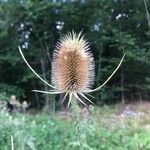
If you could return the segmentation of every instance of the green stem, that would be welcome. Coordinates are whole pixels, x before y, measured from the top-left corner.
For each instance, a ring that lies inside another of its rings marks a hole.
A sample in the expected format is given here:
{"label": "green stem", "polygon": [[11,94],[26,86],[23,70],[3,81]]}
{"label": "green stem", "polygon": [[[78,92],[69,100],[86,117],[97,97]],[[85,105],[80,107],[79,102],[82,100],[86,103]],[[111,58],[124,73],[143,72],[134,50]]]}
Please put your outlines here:
{"label": "green stem", "polygon": [[80,150],[84,150],[85,138],[83,133],[84,131],[83,132],[82,127],[80,115],[80,109],[77,103],[77,101],[75,97],[73,96],[72,95],[71,103],[71,107],[73,112],[75,123],[76,128],[78,136],[79,148]]}

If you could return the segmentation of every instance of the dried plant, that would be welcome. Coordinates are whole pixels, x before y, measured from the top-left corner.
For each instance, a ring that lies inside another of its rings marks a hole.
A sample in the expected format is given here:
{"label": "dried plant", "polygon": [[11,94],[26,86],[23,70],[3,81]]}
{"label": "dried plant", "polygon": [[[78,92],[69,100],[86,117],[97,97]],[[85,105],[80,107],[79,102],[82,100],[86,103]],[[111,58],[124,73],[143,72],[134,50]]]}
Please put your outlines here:
{"label": "dried plant", "polygon": [[77,131],[78,137],[78,143],[79,149],[84,150],[82,149],[87,149],[88,145],[86,141],[86,127],[82,124],[80,116],[79,107],[76,100],[78,100],[85,105],[87,105],[82,101],[81,97],[85,98],[88,101],[93,104],[93,102],[84,95],[96,91],[102,88],[111,78],[119,68],[123,60],[125,55],[122,58],[119,64],[112,74],[108,78],[102,85],[95,89],[91,90],[94,80],[94,75],[95,77],[94,70],[94,59],[92,54],[90,51],[89,43],[85,40],[83,36],[81,36],[81,32],[77,34],[73,32],[62,37],[58,43],[57,42],[56,48],[54,51],[52,65],[52,81],[53,85],[52,85],[48,83],[39,76],[32,68],[28,63],[23,54],[20,47],[19,46],[19,50],[25,62],[35,75],[51,88],[54,90],[48,91],[32,90],[35,92],[45,93],[49,94],[53,94],[66,93],[62,101],[63,102],[67,96],[68,95],[69,95],[69,99],[68,106],[69,108],[70,102],[74,115],[74,120]]}
{"label": "dried plant", "polygon": [[27,61],[24,56],[20,47],[19,48],[20,53],[23,59],[28,66],[37,77],[50,87],[54,89],[50,91],[46,91],[34,90],[32,91],[37,92],[49,94],[55,94],[66,93],[64,97],[62,102],[64,101],[67,96],[69,94],[69,98],[68,107],[70,104],[73,96],[85,105],[86,105],[79,96],[79,95],[84,98],[88,101],[93,104],[93,102],[84,95],[101,89],[111,78],[116,72],[119,68],[123,61],[125,54],[122,58],[116,69],[114,71],[102,85],[95,89],[91,90],[94,80],[94,75],[95,77],[94,70],[94,59],[92,54],[90,51],[89,43],[85,40],[83,36],[81,36],[81,32],[78,34],[74,33],[76,32],[72,32],[65,35],[63,36],[57,44],[55,49],[54,52],[52,64],[52,81],[53,85],[50,84],[39,76],[32,68]]}

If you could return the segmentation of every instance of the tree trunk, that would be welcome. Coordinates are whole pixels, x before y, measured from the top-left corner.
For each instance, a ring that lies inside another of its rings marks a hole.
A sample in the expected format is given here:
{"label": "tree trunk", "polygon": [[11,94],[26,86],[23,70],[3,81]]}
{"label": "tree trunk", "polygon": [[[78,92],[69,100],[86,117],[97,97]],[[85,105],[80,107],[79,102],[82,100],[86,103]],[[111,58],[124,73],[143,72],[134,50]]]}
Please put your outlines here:
{"label": "tree trunk", "polygon": [[124,89],[124,75],[123,68],[122,66],[121,75],[121,99],[123,105],[125,102]]}
{"label": "tree trunk", "polygon": [[150,29],[150,17],[148,9],[147,2],[146,0],[142,0],[144,1],[144,5],[146,13],[146,15],[148,23],[149,31]]}
{"label": "tree trunk", "polygon": [[[46,55],[48,58],[48,68],[52,67],[51,66],[52,59],[50,54],[48,45],[45,41],[44,47],[45,46]],[[51,100],[49,101],[50,109],[51,110],[54,112],[55,112],[56,106],[55,96],[51,96]],[[49,78],[51,78],[51,74],[49,71]]]}
{"label": "tree trunk", "polygon": [[[99,82],[101,78],[101,61],[102,57],[101,57],[103,50],[103,45],[104,44],[100,43],[99,54],[99,55],[98,59],[99,57],[98,62],[97,76],[97,85],[96,83],[97,87],[98,87],[100,83]],[[98,99],[102,98],[101,97],[99,92],[97,92],[97,95]],[[101,103],[102,103],[102,102],[101,101]],[[98,100],[98,101],[99,101],[99,100]]]}
{"label": "tree trunk", "polygon": [[[37,108],[40,108],[40,103],[38,94],[35,92],[35,96],[37,103]],[[33,89],[35,90],[36,88],[35,81],[34,80],[30,81],[32,82]]]}
{"label": "tree trunk", "polygon": [[[45,105],[46,112],[49,112],[50,110],[50,103],[48,94],[44,94],[46,102]],[[41,68],[43,76],[43,79],[46,80],[46,71],[44,66],[44,62],[43,59],[40,60],[41,64]],[[44,91],[48,91],[48,88],[46,84],[44,84]]]}

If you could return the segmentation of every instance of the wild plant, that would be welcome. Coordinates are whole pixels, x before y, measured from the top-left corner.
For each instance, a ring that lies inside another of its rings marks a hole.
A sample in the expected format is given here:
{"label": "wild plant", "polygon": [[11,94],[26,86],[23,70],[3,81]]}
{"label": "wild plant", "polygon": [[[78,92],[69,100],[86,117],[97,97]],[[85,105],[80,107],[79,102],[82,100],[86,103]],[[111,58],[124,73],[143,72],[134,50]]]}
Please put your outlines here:
{"label": "wild plant", "polygon": [[54,89],[49,91],[34,90],[32,91],[41,93],[50,94],[58,94],[65,93],[65,95],[62,101],[63,103],[68,95],[69,96],[68,107],[69,107],[71,103],[71,107],[74,115],[74,120],[78,137],[78,141],[79,149],[85,149],[86,141],[86,135],[84,131],[84,127],[85,128],[82,124],[80,114],[80,109],[78,105],[77,100],[81,102],[83,105],[87,106],[85,102],[81,99],[83,98],[93,104],[93,102],[85,95],[89,95],[89,93],[95,92],[99,90],[109,81],[119,68],[124,60],[125,54],[122,58],[120,62],[116,68],[103,84],[98,87],[94,89],[92,89],[93,83],[94,85],[95,72],[95,68],[94,59],[92,54],[90,50],[90,47],[89,42],[84,39],[84,36],[81,36],[82,33],[76,34],[75,32],[71,32],[66,35],[62,36],[59,41],[56,45],[56,47],[54,51],[52,63],[52,84],[50,84],[38,75],[34,70],[29,64],[25,58],[22,51],[20,47],[19,48],[20,53],[23,59],[27,65],[36,76],[51,88]]}

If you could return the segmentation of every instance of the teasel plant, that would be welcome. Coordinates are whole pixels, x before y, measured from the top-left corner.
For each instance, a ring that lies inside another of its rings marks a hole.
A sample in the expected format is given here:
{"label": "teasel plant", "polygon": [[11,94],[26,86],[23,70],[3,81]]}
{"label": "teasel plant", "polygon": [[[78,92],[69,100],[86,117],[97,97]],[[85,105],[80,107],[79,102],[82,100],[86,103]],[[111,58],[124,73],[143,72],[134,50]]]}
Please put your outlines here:
{"label": "teasel plant", "polygon": [[79,147],[80,149],[84,149],[84,145],[86,144],[86,139],[83,133],[83,129],[80,116],[80,110],[78,105],[78,101],[82,103],[83,105],[87,106],[85,102],[81,99],[84,99],[88,101],[94,105],[94,103],[86,96],[91,94],[89,93],[95,92],[99,90],[109,81],[119,68],[124,60],[125,54],[123,56],[115,70],[113,72],[102,85],[94,89],[92,89],[93,83],[94,85],[95,72],[95,68],[94,59],[92,54],[90,50],[90,46],[89,42],[84,39],[84,36],[81,36],[82,32],[78,34],[73,31],[65,35],[60,38],[59,42],[57,42],[53,55],[52,64],[52,73],[51,71],[52,77],[51,76],[52,81],[52,85],[39,76],[29,64],[24,56],[24,55],[19,45],[19,49],[20,53],[24,61],[33,73],[41,80],[53,90],[46,91],[36,90],[32,90],[33,92],[37,92],[47,94],[58,94],[65,93],[64,97],[63,98],[62,103],[64,102],[67,96],[69,97],[68,104],[68,108],[71,104],[72,111],[73,111],[76,128],[77,130]]}

